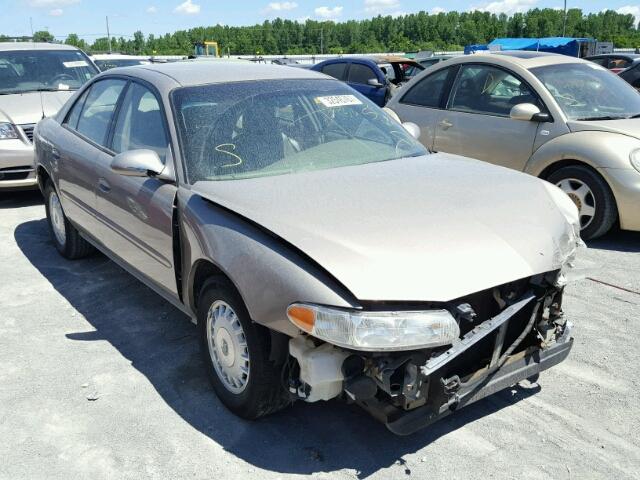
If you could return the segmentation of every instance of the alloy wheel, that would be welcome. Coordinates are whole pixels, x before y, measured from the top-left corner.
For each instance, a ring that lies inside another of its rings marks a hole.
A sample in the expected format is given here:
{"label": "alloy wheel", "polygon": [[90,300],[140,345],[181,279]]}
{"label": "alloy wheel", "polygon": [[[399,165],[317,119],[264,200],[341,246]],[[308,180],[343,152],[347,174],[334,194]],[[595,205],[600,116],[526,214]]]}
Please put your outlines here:
{"label": "alloy wheel", "polygon": [[574,203],[578,209],[580,217],[581,229],[587,228],[594,220],[596,212],[596,200],[593,192],[587,184],[581,180],[573,178],[568,178],[559,181],[556,185],[568,195]]}

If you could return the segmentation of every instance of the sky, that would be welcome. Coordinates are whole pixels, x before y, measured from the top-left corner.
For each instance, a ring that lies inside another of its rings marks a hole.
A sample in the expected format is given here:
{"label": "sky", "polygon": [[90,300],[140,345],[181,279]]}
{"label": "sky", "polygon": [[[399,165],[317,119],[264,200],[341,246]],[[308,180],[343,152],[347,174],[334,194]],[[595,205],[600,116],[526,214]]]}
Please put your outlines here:
{"label": "sky", "polygon": [[[278,17],[302,21],[308,18],[338,21],[367,18],[379,15],[398,15],[424,10],[434,13],[450,11],[482,10],[491,12],[512,14],[537,7],[562,8],[562,0],[314,0],[277,1],[261,0],[29,0],[0,0],[0,33],[11,36],[30,35],[32,22],[34,31],[47,30],[57,38],[63,39],[70,33],[75,33],[88,40],[106,36],[106,24],[105,17],[109,17],[110,31],[113,36],[131,37],[134,31],[140,30],[145,34],[161,34],[198,26],[219,24],[236,25],[251,25]],[[596,12],[606,9],[612,9],[624,13],[632,13],[640,21],[640,0],[568,0],[568,7],[578,7],[588,12]]]}

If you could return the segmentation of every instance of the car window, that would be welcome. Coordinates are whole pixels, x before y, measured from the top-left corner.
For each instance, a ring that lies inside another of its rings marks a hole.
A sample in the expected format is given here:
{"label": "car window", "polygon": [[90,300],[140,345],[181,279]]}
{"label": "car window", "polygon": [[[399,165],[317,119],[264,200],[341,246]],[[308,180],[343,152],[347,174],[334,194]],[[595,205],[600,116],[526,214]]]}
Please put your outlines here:
{"label": "car window", "polygon": [[86,89],[83,93],[80,98],[76,101],[68,115],[66,122],[67,125],[73,129],[77,129],[77,126],[80,115],[90,89]]}
{"label": "car window", "polygon": [[450,70],[450,68],[446,68],[425,77],[421,80],[408,91],[400,101],[401,103],[424,106],[434,108],[439,108],[442,96]]}
{"label": "car window", "polygon": [[611,58],[608,67],[610,69],[620,69],[627,68],[630,64],[629,60],[628,60],[624,58]]}
{"label": "car window", "polygon": [[343,62],[339,63],[333,63],[322,67],[322,73],[326,74],[335,78],[339,80],[345,80],[345,74],[347,63]]}
{"label": "car window", "polygon": [[495,67],[484,65],[466,65],[461,68],[453,88],[449,106],[451,110],[474,113],[508,117],[513,106],[524,103],[540,104],[537,97],[526,84],[506,71]]}
{"label": "car window", "polygon": [[423,67],[427,68],[434,65],[439,62],[439,59],[431,59],[427,60],[423,60],[419,62]]}
{"label": "car window", "polygon": [[120,79],[107,79],[99,81],[92,85],[85,102],[78,123],[76,130],[89,139],[100,145],[105,145],[107,131],[120,94],[127,82]]}
{"label": "car window", "polygon": [[348,81],[351,83],[362,84],[366,84],[371,79],[377,80],[377,77],[373,70],[368,66],[362,64],[352,63],[349,70]]}
{"label": "car window", "polygon": [[155,95],[147,88],[133,81],[129,86],[122,103],[115,126],[112,144],[112,150],[118,153],[129,150],[144,149],[150,149],[156,151],[161,159],[165,160],[169,141],[166,134],[165,123],[159,103]]}
{"label": "car window", "polygon": [[392,160],[427,154],[426,150],[407,133],[401,126],[368,99],[344,83],[326,79],[301,80],[275,80],[253,81],[185,87],[174,90],[172,97],[182,154],[190,183],[205,180],[228,180],[286,174]]}

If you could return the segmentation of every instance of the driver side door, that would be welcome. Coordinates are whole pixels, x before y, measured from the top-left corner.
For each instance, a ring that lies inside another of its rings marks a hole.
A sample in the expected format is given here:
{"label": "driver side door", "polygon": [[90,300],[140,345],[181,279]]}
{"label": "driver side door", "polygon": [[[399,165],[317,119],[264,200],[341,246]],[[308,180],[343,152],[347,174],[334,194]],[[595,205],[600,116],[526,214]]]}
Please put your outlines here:
{"label": "driver side door", "polygon": [[140,274],[174,297],[178,296],[173,251],[173,223],[174,203],[177,187],[175,183],[149,177],[137,177],[121,175],[111,169],[110,162],[116,154],[131,150],[148,149],[156,152],[167,168],[173,169],[170,141],[164,110],[159,96],[147,86],[131,80],[124,94],[112,125],[109,139],[110,161],[101,163],[97,168],[98,186],[96,203],[102,226],[101,240],[109,250]]}
{"label": "driver side door", "polygon": [[526,103],[536,104],[542,111],[546,109],[534,92],[526,83],[510,72],[492,65],[482,64],[466,64],[461,66],[453,85],[446,109],[442,113],[435,127],[434,150],[467,156],[510,168],[523,170],[532,153],[540,124],[539,122],[510,119],[511,108],[517,104]]}

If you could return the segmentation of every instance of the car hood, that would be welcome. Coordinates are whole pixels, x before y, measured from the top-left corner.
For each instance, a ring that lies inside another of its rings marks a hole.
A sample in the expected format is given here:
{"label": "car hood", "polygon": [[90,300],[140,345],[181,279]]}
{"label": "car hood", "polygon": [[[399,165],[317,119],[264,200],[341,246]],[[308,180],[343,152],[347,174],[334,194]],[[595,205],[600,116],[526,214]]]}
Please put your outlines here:
{"label": "car hood", "polygon": [[594,121],[569,121],[567,124],[569,128],[572,132],[583,131],[601,131],[622,134],[636,138],[640,138],[640,118],[636,118],[634,119],[608,120]]}
{"label": "car hood", "polygon": [[50,116],[55,115],[68,99],[73,95],[74,91],[58,91],[54,92],[31,92],[20,94],[16,94],[0,95],[0,121],[9,121],[15,124],[31,124],[36,123],[45,116]]}
{"label": "car hood", "polygon": [[301,250],[333,275],[360,300],[417,301],[446,301],[501,284],[559,268],[559,243],[571,227],[542,180],[515,171],[447,154],[434,154],[393,161],[285,175],[231,181],[199,182],[193,185],[193,192],[256,222]]}

